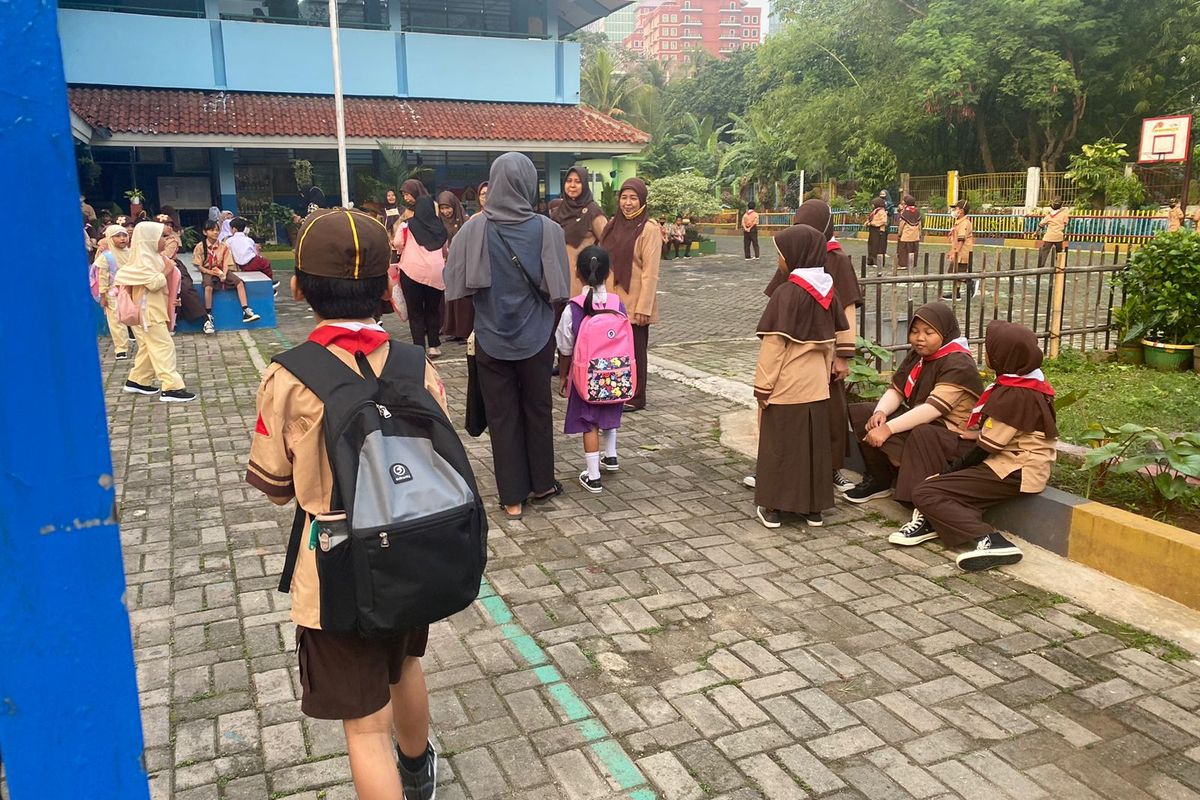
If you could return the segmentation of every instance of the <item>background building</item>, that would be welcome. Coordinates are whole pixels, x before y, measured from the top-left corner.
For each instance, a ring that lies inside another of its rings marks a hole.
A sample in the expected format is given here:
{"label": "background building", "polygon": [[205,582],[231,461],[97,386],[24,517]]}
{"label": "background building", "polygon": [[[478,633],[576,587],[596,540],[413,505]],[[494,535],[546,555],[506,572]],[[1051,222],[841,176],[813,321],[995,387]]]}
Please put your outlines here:
{"label": "background building", "polygon": [[[152,210],[165,203],[182,210],[189,225],[213,204],[245,213],[271,204],[299,205],[293,160],[311,161],[314,181],[331,199],[338,196],[330,43],[325,2],[309,0],[111,0],[100,11],[91,0],[61,0],[59,22],[74,131],[81,160],[99,165],[99,175],[84,190],[96,208],[125,203],[125,192],[137,187]],[[383,170],[379,143],[404,151],[410,166],[428,167],[430,188],[455,190],[471,199],[492,158],[508,149],[526,152],[536,163],[549,197],[558,194],[560,172],[576,160],[597,159],[600,164],[641,151],[649,136],[579,104],[579,45],[561,38],[623,4],[618,0],[347,0],[339,8],[352,200]]]}
{"label": "background building", "polygon": [[738,50],[756,46],[761,41],[764,18],[761,8],[750,5],[744,0],[652,0],[640,4],[636,11],[636,28],[625,41],[627,47],[650,58],[669,64],[686,60],[691,52],[702,49],[714,57],[724,57]]}

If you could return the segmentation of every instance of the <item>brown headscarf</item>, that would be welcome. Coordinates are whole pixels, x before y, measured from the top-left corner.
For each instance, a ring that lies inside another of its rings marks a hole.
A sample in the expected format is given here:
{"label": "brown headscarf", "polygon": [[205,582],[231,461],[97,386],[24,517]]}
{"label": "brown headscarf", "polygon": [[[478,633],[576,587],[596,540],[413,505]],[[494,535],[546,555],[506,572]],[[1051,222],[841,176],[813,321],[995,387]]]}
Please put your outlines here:
{"label": "brown headscarf", "polygon": [[[834,280],[834,284],[839,300],[843,307],[862,304],[863,299],[861,290],[850,259],[840,247],[828,251],[823,264],[825,270]],[[824,200],[814,198],[804,202],[794,215],[793,225],[805,225],[824,232],[825,240],[832,240],[834,236],[832,210]],[[777,270],[763,293],[770,297],[775,290],[787,280],[788,276]],[[831,244],[826,248],[835,246]]]}
{"label": "brown headscarf", "polygon": [[[848,326],[842,306],[836,297],[827,310],[805,289],[784,277],[783,284],[772,294],[756,329],[756,336],[779,335],[796,342],[824,342],[834,340],[837,331],[845,330]],[[783,256],[787,270],[806,269],[823,270],[826,252],[824,234],[808,225],[794,225],[773,236],[778,252]]]}
{"label": "brown headscarf", "polygon": [[[981,413],[984,418],[993,418],[1022,431],[1040,431],[1050,438],[1058,437],[1052,390],[1040,374],[1043,355],[1034,332],[1019,324],[1002,321],[993,321],[986,327],[985,346],[989,363],[998,374],[998,382],[984,394]],[[1029,386],[1005,385],[1003,376],[1025,376]],[[1043,385],[1033,389],[1035,381]]]}
{"label": "brown headscarf", "polygon": [[[982,393],[983,387],[974,357],[962,352],[950,353],[939,358],[923,359],[915,350],[911,350],[893,375],[892,386],[903,394],[906,382],[910,373],[923,362],[916,384],[907,400],[909,406],[914,407],[925,402],[937,384],[950,383],[961,387],[977,397]],[[913,322],[919,319],[927,323],[942,335],[943,347],[962,337],[958,321],[951,307],[941,302],[932,302],[922,306],[915,312]]]}
{"label": "brown headscarf", "polygon": [[401,186],[401,193],[407,193],[413,196],[414,199],[429,195],[428,189],[420,180],[414,179],[407,179]]}
{"label": "brown headscarf", "polygon": [[921,224],[922,216],[916,205],[915,199],[910,195],[906,195],[902,201],[902,206],[900,212],[900,216],[907,224],[915,226]]}
{"label": "brown headscarf", "polygon": [[[462,226],[465,220],[465,211],[457,195],[449,191],[442,191],[437,197],[438,215],[446,230],[448,244],[453,240],[454,236]],[[444,205],[449,206],[453,209],[453,214],[449,220],[442,216],[440,207]]]}
{"label": "brown headscarf", "polygon": [[615,282],[627,292],[630,288],[633,266],[635,245],[643,230],[649,217],[646,207],[648,192],[646,185],[640,178],[629,178],[621,186],[618,195],[627,189],[635,191],[641,207],[633,216],[627,216],[620,210],[608,221],[598,243],[608,251]]}
{"label": "brown headscarf", "polygon": [[[549,209],[549,216],[563,228],[567,245],[571,247],[580,247],[592,234],[593,220],[603,213],[600,207],[594,200],[588,172],[584,167],[576,165],[570,168],[563,176],[561,197],[552,202]],[[566,194],[565,187],[566,179],[573,173],[578,177],[584,187],[578,198],[571,198]]]}

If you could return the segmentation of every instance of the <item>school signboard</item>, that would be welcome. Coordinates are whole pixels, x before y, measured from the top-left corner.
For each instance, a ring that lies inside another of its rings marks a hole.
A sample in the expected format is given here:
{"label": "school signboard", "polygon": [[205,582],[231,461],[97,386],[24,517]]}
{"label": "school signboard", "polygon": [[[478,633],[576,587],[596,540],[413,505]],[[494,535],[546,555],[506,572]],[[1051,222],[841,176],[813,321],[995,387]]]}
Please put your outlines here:
{"label": "school signboard", "polygon": [[1147,118],[1143,120],[1138,159],[1138,163],[1177,163],[1187,161],[1192,115],[1179,116]]}

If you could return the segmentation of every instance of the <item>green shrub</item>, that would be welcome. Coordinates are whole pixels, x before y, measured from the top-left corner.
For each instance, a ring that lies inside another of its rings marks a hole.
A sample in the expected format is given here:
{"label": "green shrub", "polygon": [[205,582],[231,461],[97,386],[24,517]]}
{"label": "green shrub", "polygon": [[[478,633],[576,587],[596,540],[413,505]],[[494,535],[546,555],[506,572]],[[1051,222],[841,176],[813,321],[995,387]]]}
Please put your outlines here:
{"label": "green shrub", "polygon": [[932,196],[928,203],[930,210],[936,213],[944,213],[948,208],[948,204],[947,199],[943,196]]}
{"label": "green shrub", "polygon": [[1169,233],[1161,233],[1149,241],[1130,258],[1128,268],[1117,276],[1117,282],[1124,290],[1122,321],[1126,323],[1130,331],[1144,330],[1148,338],[1176,344],[1200,344],[1200,235],[1187,229]]}

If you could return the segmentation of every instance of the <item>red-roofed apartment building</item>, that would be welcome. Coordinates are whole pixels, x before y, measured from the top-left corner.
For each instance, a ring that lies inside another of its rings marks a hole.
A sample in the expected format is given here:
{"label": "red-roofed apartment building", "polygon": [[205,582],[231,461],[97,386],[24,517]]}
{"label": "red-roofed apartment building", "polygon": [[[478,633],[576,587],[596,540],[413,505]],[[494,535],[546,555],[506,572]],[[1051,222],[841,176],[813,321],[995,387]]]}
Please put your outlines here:
{"label": "red-roofed apartment building", "polygon": [[636,28],[625,41],[625,46],[650,58],[669,64],[684,61],[692,51],[703,50],[715,57],[724,57],[735,51],[756,46],[760,41],[764,23],[761,8],[747,4],[746,0],[659,0],[638,5]]}
{"label": "red-roofed apartment building", "polygon": [[[80,156],[89,156],[102,168],[97,183],[84,189],[92,205],[125,204],[125,191],[140,188],[152,210],[166,203],[182,210],[185,224],[203,217],[210,205],[250,214],[272,202],[300,206],[293,161],[311,161],[314,181],[332,201],[339,197],[330,41],[326,3],[321,0],[153,0],[59,0],[59,24],[74,132]],[[584,162],[605,182],[628,177],[649,137],[645,133],[579,104],[579,45],[562,37],[624,5],[628,0],[348,0],[339,5],[351,200],[362,200],[371,178],[384,174],[380,143],[405,151],[409,165],[428,167],[430,189],[459,191],[470,206],[494,156],[511,149],[528,153],[538,167],[545,197],[559,194],[561,173],[572,163]]]}

